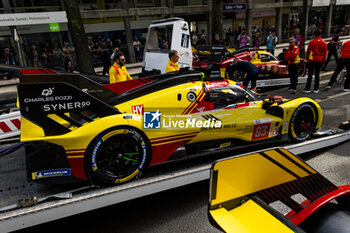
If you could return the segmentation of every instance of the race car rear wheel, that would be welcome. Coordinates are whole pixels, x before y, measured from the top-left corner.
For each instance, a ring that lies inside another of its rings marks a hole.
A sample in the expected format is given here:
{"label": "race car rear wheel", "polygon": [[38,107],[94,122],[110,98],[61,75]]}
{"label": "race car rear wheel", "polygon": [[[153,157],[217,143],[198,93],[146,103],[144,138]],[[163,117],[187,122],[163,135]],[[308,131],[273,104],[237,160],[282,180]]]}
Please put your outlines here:
{"label": "race car rear wheel", "polygon": [[147,138],[136,130],[131,128],[126,128],[114,127],[103,132],[94,139],[89,146],[85,162],[88,173],[90,175],[92,182],[101,185],[113,185],[119,183],[123,183],[139,176],[144,169],[149,166],[150,154]]}
{"label": "race car rear wheel", "polygon": [[297,65],[298,67],[298,77],[304,77],[306,75],[307,67],[305,61],[301,60],[299,64]]}
{"label": "race car rear wheel", "polygon": [[309,137],[311,136],[315,129],[317,124],[317,111],[314,106],[310,103],[303,103],[295,110],[292,116],[289,126],[289,137],[292,142],[300,142],[304,141]]}

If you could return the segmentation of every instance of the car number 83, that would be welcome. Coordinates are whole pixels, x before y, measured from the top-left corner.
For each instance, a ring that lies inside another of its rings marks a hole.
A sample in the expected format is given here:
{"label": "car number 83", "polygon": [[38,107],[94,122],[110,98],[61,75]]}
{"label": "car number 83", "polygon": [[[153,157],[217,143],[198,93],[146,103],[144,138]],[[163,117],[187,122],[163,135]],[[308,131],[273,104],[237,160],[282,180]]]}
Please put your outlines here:
{"label": "car number 83", "polygon": [[260,139],[267,138],[269,134],[271,123],[270,119],[263,119],[261,120],[254,120],[254,125],[252,137],[252,140],[256,140]]}

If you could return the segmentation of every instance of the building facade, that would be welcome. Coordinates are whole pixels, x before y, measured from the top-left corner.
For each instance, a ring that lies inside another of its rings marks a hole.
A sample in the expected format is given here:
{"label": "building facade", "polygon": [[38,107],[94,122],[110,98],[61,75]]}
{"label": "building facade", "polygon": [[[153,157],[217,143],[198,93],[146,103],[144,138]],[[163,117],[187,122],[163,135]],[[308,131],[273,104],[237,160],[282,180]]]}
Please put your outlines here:
{"label": "building facade", "polygon": [[[264,34],[274,28],[281,41],[287,40],[296,27],[305,28],[310,36],[313,30],[321,29],[327,37],[338,28],[347,28],[350,23],[350,6],[347,0],[342,1],[346,5],[339,5],[340,0],[331,0],[328,6],[319,6],[314,4],[317,0],[310,1],[268,0],[263,1],[253,0],[123,0],[79,0],[81,13],[86,33],[89,40],[96,41],[102,38],[106,42],[111,41],[121,47],[126,47],[125,18],[127,17],[130,23],[131,33],[139,39],[144,36],[150,23],[155,20],[170,17],[181,17],[190,23],[192,33],[205,34],[207,43],[211,42],[214,34],[219,33],[223,38],[227,35],[237,36],[241,30],[245,29],[250,37],[259,30]],[[62,49],[65,45],[72,46],[72,40],[68,30],[67,23],[58,23],[59,30],[52,30],[47,22],[41,24],[25,25],[16,25],[16,29],[21,39],[23,47],[26,52],[35,44],[40,50],[47,41],[50,45],[58,44]],[[5,14],[23,13],[28,15],[38,12],[49,12],[64,11],[64,6],[62,0],[0,0],[0,13]],[[11,38],[14,36],[8,26],[0,26],[0,52],[5,48],[14,46]],[[212,25],[219,22],[216,18],[212,17],[214,10],[219,12],[221,30],[217,32],[212,30]],[[307,14],[308,24],[303,26],[303,14]],[[228,45],[234,46],[234,42]]]}

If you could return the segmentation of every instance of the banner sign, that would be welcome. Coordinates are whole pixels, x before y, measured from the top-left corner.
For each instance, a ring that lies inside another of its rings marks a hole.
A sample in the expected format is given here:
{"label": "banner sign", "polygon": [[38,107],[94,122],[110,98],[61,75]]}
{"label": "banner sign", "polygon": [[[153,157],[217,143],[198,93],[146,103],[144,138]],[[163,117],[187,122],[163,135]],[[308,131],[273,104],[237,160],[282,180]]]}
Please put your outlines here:
{"label": "banner sign", "polygon": [[240,3],[236,4],[232,3],[233,4],[229,3],[227,4],[223,4],[223,12],[232,12],[246,10],[246,3]]}
{"label": "banner sign", "polygon": [[58,23],[49,23],[49,26],[50,32],[60,32],[61,31],[60,28],[60,24]]}
{"label": "banner sign", "polygon": [[312,7],[327,6],[331,5],[330,4],[330,0],[313,0],[312,3]]}
{"label": "banner sign", "polygon": [[31,25],[39,24],[60,23],[66,23],[68,22],[65,11],[59,11],[55,12],[51,12],[33,13],[26,13],[4,14],[0,14],[0,26],[10,26]]}
{"label": "banner sign", "polygon": [[350,5],[350,0],[336,0],[336,5]]}

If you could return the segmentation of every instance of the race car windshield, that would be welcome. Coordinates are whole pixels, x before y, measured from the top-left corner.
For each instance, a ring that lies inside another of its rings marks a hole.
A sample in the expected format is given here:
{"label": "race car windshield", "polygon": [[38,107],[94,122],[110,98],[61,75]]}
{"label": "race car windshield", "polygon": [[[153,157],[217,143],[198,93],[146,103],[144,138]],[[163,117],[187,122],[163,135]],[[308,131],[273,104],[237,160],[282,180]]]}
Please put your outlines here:
{"label": "race car windshield", "polygon": [[209,91],[209,95],[207,97],[205,101],[211,102],[214,104],[214,108],[224,108],[230,105],[235,104],[249,102],[258,100],[257,96],[252,92],[237,85],[229,85],[231,86],[213,88]]}
{"label": "race car windshield", "polygon": [[253,92],[246,88],[244,88],[238,85],[231,85],[230,88],[235,92],[240,94],[238,95],[244,96],[246,99],[246,101],[255,101],[259,99],[259,96],[254,92]]}

